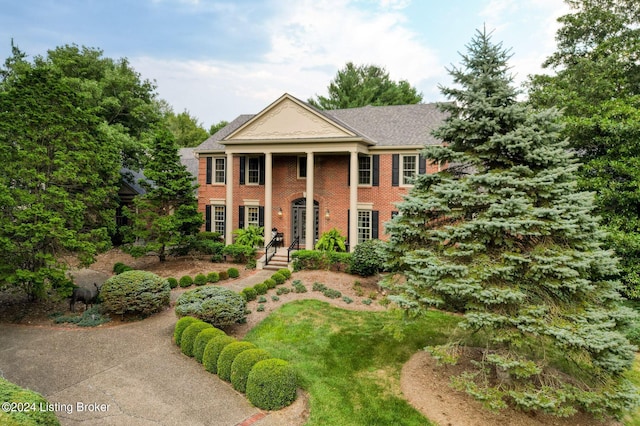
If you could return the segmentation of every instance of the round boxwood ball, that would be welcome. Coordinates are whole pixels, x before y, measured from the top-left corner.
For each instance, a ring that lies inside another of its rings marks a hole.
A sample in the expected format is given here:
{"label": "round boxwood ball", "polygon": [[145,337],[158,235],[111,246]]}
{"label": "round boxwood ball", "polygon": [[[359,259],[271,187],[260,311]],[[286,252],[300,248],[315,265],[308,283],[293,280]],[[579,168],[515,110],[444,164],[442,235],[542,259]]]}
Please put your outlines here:
{"label": "round boxwood ball", "polygon": [[297,383],[296,374],[293,368],[287,361],[280,359],[273,358],[260,361],[255,364],[251,370],[247,379],[246,390],[246,395],[249,401],[256,407],[266,410],[277,410],[289,405],[296,399]]}
{"label": "round boxwood ball", "polygon": [[195,359],[201,364],[205,348],[208,343],[213,337],[226,334],[221,330],[214,327],[203,329],[199,334],[198,334],[194,342],[192,352]]}
{"label": "round boxwood ball", "polygon": [[103,302],[102,306],[109,312],[122,315],[126,313],[139,314],[146,316],[159,311],[164,307],[169,305],[171,289],[167,280],[147,271],[134,270],[130,271],[126,271],[110,278],[102,284],[100,296]]}
{"label": "round boxwood ball", "polygon": [[179,319],[176,323],[174,330],[174,341],[179,347],[181,342],[181,337],[185,329],[194,322],[201,321],[196,318],[190,316],[186,316]]}
{"label": "round boxwood ball", "polygon": [[188,356],[193,357],[193,346],[196,338],[199,333],[203,330],[207,328],[213,328],[210,324],[200,321],[198,321],[188,326],[184,331],[181,338],[181,345],[180,345],[182,353]]}
{"label": "round boxwood ball", "polygon": [[282,274],[278,272],[275,272],[271,277],[276,283],[278,285],[282,284],[286,281],[286,277]]}
{"label": "round boxwood ball", "polygon": [[252,349],[256,349],[256,347],[253,343],[247,342],[234,342],[224,347],[219,356],[217,363],[217,373],[220,379],[230,382],[231,378],[231,369],[233,361],[238,354],[246,350]]}
{"label": "round boxwood ball", "polygon": [[266,351],[262,349],[249,349],[238,354],[233,361],[231,369],[231,383],[234,389],[243,393],[246,391],[246,384],[249,373],[255,364],[260,361],[271,358],[270,354]]}
{"label": "round boxwood ball", "polygon": [[208,343],[205,348],[202,359],[202,363],[206,370],[214,374],[217,374],[217,362],[220,354],[225,346],[236,341],[236,339],[230,336],[226,335],[220,335],[212,338]]}

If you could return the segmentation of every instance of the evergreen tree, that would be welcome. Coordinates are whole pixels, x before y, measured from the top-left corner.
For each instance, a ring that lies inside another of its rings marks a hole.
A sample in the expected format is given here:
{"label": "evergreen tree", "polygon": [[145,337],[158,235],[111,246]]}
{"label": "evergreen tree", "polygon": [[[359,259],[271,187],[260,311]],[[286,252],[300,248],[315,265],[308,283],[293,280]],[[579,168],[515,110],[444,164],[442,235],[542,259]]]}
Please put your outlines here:
{"label": "evergreen tree", "polygon": [[133,256],[141,256],[151,252],[157,254],[161,262],[166,260],[168,248],[182,245],[193,235],[199,231],[203,223],[202,217],[197,208],[197,200],[194,193],[196,186],[193,182],[193,177],[180,162],[178,151],[173,134],[164,128],[157,131],[152,146],[149,159],[144,172],[146,180],[140,183],[148,191],[134,199],[134,209],[126,212],[133,224],[129,238],[135,238],[136,242],[125,247]]}
{"label": "evergreen tree", "polygon": [[408,196],[398,206],[400,213],[388,225],[391,264],[405,274],[406,281],[396,301],[406,309],[419,312],[431,306],[465,313],[460,326],[484,346],[476,351],[469,350],[469,335],[462,335],[463,343],[430,348],[436,356],[477,355],[474,369],[454,379],[458,386],[496,409],[510,403],[526,410],[541,410],[558,415],[570,415],[577,409],[618,416],[637,402],[637,391],[621,376],[632,364],[635,349],[620,332],[634,315],[619,304],[616,262],[611,253],[600,248],[603,235],[593,215],[592,194],[578,191],[576,184],[576,164],[561,137],[557,110],[535,111],[517,101],[508,68],[509,52],[492,43],[486,32],[478,32],[462,57],[462,67],[449,70],[456,86],[441,90],[452,102],[441,105],[450,116],[434,134],[446,144],[425,149],[424,156],[451,166],[438,174],[419,176]]}

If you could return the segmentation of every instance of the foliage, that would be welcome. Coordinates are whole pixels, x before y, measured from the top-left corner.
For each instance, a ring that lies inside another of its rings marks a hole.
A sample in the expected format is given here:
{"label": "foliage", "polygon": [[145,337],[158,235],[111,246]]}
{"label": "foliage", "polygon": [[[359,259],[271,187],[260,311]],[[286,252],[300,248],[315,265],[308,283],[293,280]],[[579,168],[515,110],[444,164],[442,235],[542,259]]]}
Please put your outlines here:
{"label": "foliage", "polygon": [[257,302],[260,303],[265,303],[267,302],[267,298],[263,295],[262,295],[258,297]]}
{"label": "foliage", "polygon": [[296,399],[297,381],[295,370],[287,361],[272,358],[257,362],[251,370],[247,379],[246,388],[246,396],[252,404],[259,408],[267,410],[277,410],[285,407],[291,404]]}
{"label": "foliage", "polygon": [[258,295],[262,295],[267,294],[268,290],[268,288],[266,284],[264,283],[258,283],[260,284],[256,284],[254,287],[255,290]]}
{"label": "foliage", "polygon": [[181,288],[186,288],[192,286],[194,282],[192,277],[187,275],[183,276],[182,276],[179,281],[179,284]]}
{"label": "foliage", "polygon": [[312,250],[299,250],[292,253],[294,271],[307,270],[347,270],[351,260],[351,253],[331,252]]}
{"label": "foliage", "polygon": [[140,183],[147,193],[134,197],[134,209],[125,209],[125,215],[131,220],[132,224],[126,236],[127,245],[122,248],[137,258],[150,253],[156,254],[161,262],[166,260],[168,247],[186,244],[194,236],[198,233],[203,223],[202,214],[198,211],[193,176],[180,161],[178,150],[172,135],[168,130],[160,128],[155,133],[148,160],[144,170],[145,178]]}
{"label": "foliage", "polygon": [[336,76],[330,83],[328,87],[329,97],[319,96],[315,99],[307,99],[310,104],[320,109],[329,110],[370,106],[415,104],[422,101],[422,95],[405,80],[395,81],[391,80],[389,74],[384,68],[374,65],[355,65],[349,61],[345,67],[337,72]]}
{"label": "foliage", "polygon": [[282,268],[278,270],[277,273],[279,273],[285,277],[287,279],[291,278],[292,274],[290,270],[287,268]]}
{"label": "foliage", "polygon": [[579,185],[581,189],[595,192],[596,211],[609,232],[605,245],[619,255],[624,295],[630,298],[640,298],[640,195],[637,189],[640,184],[640,77],[640,63],[637,58],[640,47],[640,4],[632,0],[615,0],[599,1],[573,0],[568,2],[572,9],[570,13],[560,18],[561,26],[556,35],[557,51],[546,60],[544,66],[555,70],[555,75],[540,75],[533,77],[530,86],[530,103],[539,108],[562,107],[565,127],[562,133],[583,164],[579,170]]}
{"label": "foliage", "polygon": [[251,301],[255,300],[257,296],[257,292],[255,288],[253,287],[246,287],[248,288],[244,288],[241,292],[244,297],[246,301]]}
{"label": "foliage", "polygon": [[186,110],[180,113],[176,114],[170,109],[163,114],[168,128],[174,136],[176,143],[179,147],[195,147],[199,145],[209,137],[209,133],[202,127],[202,125],[195,116],[193,116]]}
{"label": "foliage", "polygon": [[[441,89],[452,102],[441,105],[448,117],[434,135],[444,142],[443,146],[426,147],[422,154],[436,162],[448,162],[451,167],[438,174],[419,176],[403,202],[398,204],[399,214],[387,224],[390,265],[405,274],[406,282],[398,287],[405,293],[392,299],[411,313],[420,313],[433,306],[465,313],[460,327],[486,337],[481,364],[476,364],[466,377],[470,393],[477,396],[503,394],[505,401],[521,407],[528,400],[530,410],[543,410],[556,415],[570,415],[574,409],[617,415],[635,404],[635,398],[622,374],[632,363],[635,349],[620,332],[632,318],[631,311],[620,306],[615,257],[600,247],[603,235],[593,214],[592,196],[576,188],[576,164],[560,133],[557,110],[535,110],[518,102],[508,71],[509,52],[491,42],[486,32],[478,32],[462,57],[463,67],[450,70],[455,87]],[[504,372],[507,378],[500,383],[485,380],[487,372],[494,377]],[[545,406],[536,398],[541,395],[558,398]],[[562,354],[566,360],[559,364],[552,354]],[[515,369],[525,369],[525,374],[516,373]]]}
{"label": "foliage", "polygon": [[343,296],[342,299],[345,303],[350,304],[353,302],[353,298],[352,300],[351,298],[347,296]]}
{"label": "foliage", "polygon": [[346,252],[346,244],[345,246],[346,237],[342,236],[337,228],[332,228],[332,229],[323,233],[316,244],[315,249],[325,251],[331,251]]}
{"label": "foliage", "polygon": [[214,271],[207,274],[207,282],[212,283],[216,283],[220,280],[220,276],[218,272],[217,272]]}
{"label": "foliage", "polygon": [[230,279],[231,278],[238,278],[240,274],[238,270],[239,269],[231,267],[233,268],[228,268],[227,272]]}
{"label": "foliage", "polygon": [[87,309],[80,315],[65,316],[61,315],[54,318],[54,323],[58,324],[63,323],[71,323],[81,327],[94,327],[108,322],[112,319],[108,315],[104,315],[99,307],[93,305],[91,308]]}
{"label": "foliage", "polygon": [[307,289],[305,285],[299,280],[295,280],[292,284],[295,293],[306,293],[307,291]]}
{"label": "foliage", "polygon": [[237,356],[244,351],[258,348],[252,343],[248,342],[242,342],[238,341],[225,346],[221,352],[217,362],[217,373],[220,379],[230,382],[231,380],[231,376],[232,364]]}
{"label": "foliage", "polygon": [[274,295],[272,295],[271,298],[272,301],[276,302],[280,300],[278,296]]}
{"label": "foliage", "polygon": [[207,284],[207,276],[201,273],[196,275],[193,281],[196,286],[201,286]]}
{"label": "foliage", "polygon": [[201,287],[185,292],[177,299],[175,308],[177,316],[194,316],[219,328],[243,322],[246,320],[246,301],[237,293],[227,288],[216,286],[210,286],[206,287]]}
{"label": "foliage", "polygon": [[219,279],[222,280],[227,280],[229,278],[228,273],[227,271],[220,271],[219,274]]}
{"label": "foliage", "polygon": [[257,306],[256,311],[259,312],[263,312],[265,311],[265,307],[264,304],[261,303]]}
{"label": "foliage", "polygon": [[268,289],[272,289],[276,287],[277,285],[276,281],[271,278],[269,278],[265,280],[264,283],[267,287]]}
{"label": "foliage", "polygon": [[[17,405],[15,410],[4,409],[0,411],[0,424],[8,426],[35,426],[39,425],[54,426],[59,426],[60,424],[53,410],[44,410],[39,407],[46,407],[49,403],[42,395],[27,389],[22,388],[0,376],[0,401]],[[34,407],[28,410],[21,409],[23,406]]]}
{"label": "foliage", "polygon": [[106,311],[121,315],[125,314],[139,314],[146,316],[159,311],[170,304],[170,286],[166,279],[164,279],[150,272],[133,270],[135,271],[127,271],[110,278],[102,284],[100,295],[102,299],[102,306]]}
{"label": "foliage", "polygon": [[341,297],[342,297],[342,293],[339,291],[334,289],[328,288],[322,292],[324,296],[325,296],[331,299],[337,299]]}
{"label": "foliage", "polygon": [[318,282],[314,282],[312,286],[312,290],[314,291],[318,291],[322,292],[327,289],[326,285],[322,283]]}
{"label": "foliage", "polygon": [[246,391],[246,382],[249,374],[254,365],[260,361],[271,358],[268,352],[262,349],[248,349],[238,354],[233,361],[231,368],[231,383],[234,389],[243,393]]}
{"label": "foliage", "polygon": [[191,324],[186,328],[182,334],[180,346],[182,353],[190,357],[193,357],[193,350],[195,341],[199,333],[205,329],[209,328],[213,328],[212,325],[202,321],[198,321]]}
{"label": "foliage", "polygon": [[217,364],[220,354],[225,347],[230,344],[237,341],[236,339],[232,337],[225,334],[213,337],[206,346],[203,354],[202,363],[206,370],[207,371],[214,374],[217,374]]}
{"label": "foliage", "polygon": [[255,247],[260,247],[264,245],[264,227],[259,227],[252,225],[247,227],[234,230],[233,233],[235,237],[234,243],[238,245],[246,246],[254,248]]}
{"label": "foliage", "polygon": [[223,254],[231,257],[234,263],[247,263],[249,259],[254,258],[256,254],[256,249],[252,246],[237,244],[231,244],[226,246],[223,251]]}
{"label": "foliage", "polygon": [[291,289],[286,287],[280,287],[276,289],[276,294],[279,295],[287,294],[291,292]]}
{"label": "foliage", "polygon": [[186,316],[179,319],[176,323],[174,330],[174,335],[173,333],[174,340],[177,346],[181,346],[181,340],[182,334],[187,327],[193,323],[201,320],[194,317]]}
{"label": "foliage", "polygon": [[377,239],[371,239],[358,244],[355,248],[351,258],[350,273],[365,276],[371,276],[383,270],[383,266],[386,262],[384,249],[385,243]]}
{"label": "foliage", "polygon": [[271,276],[271,279],[275,281],[277,285],[283,284],[286,280],[286,277],[280,273],[278,271]]}
{"label": "foliage", "polygon": [[222,120],[221,121],[215,124],[213,124],[210,126],[209,133],[211,135],[213,135],[217,132],[223,128],[228,124],[230,123],[226,122],[228,121]]}
{"label": "foliage", "polygon": [[112,269],[113,273],[116,274],[116,275],[126,271],[133,270],[133,268],[121,262],[116,262],[118,263],[115,263]]}
{"label": "foliage", "polygon": [[197,336],[193,344],[193,351],[192,349],[193,357],[200,363],[202,363],[204,351],[209,341],[214,337],[222,335],[225,335],[224,331],[214,327],[210,327],[202,330]]}
{"label": "foliage", "polygon": [[212,261],[221,261],[225,245],[219,233],[213,232],[200,232],[195,236],[195,240],[192,245],[194,250],[200,253],[208,255],[212,255]]}

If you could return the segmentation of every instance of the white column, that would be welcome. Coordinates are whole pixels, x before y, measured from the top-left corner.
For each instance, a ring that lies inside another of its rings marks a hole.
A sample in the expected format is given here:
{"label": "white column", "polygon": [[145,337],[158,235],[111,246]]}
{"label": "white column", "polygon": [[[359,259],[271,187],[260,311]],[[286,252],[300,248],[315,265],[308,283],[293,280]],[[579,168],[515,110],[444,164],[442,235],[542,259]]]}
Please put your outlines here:
{"label": "white column", "polygon": [[264,226],[265,246],[271,239],[272,219],[272,209],[273,211],[272,202],[272,153],[268,151],[265,155],[265,196],[264,219]]}
{"label": "white column", "polygon": [[357,210],[358,200],[358,156],[357,151],[350,151],[350,180],[349,213],[349,236],[348,236],[350,251],[353,251],[358,241],[358,233],[357,222],[358,214]]}
{"label": "white column", "polygon": [[305,249],[310,250],[314,250],[315,239],[314,201],[314,152],[307,152],[307,166],[306,189],[306,224],[305,239],[306,237]]}
{"label": "white column", "polygon": [[225,243],[228,245],[233,243],[233,220],[235,216],[235,211],[233,205],[233,154],[227,152],[226,159],[226,191],[225,212],[226,216],[225,221]]}

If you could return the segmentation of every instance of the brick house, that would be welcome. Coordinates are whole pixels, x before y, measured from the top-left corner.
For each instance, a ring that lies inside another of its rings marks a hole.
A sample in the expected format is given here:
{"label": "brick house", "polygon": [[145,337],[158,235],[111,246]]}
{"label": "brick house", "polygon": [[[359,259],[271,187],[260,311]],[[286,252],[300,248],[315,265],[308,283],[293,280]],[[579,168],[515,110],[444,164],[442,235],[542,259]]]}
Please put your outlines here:
{"label": "brick house", "polygon": [[229,244],[232,240],[232,230],[251,225],[264,226],[266,231],[265,242],[269,241],[270,229],[274,228],[283,233],[285,247],[298,238],[301,248],[313,249],[315,242],[324,231],[336,228],[346,237],[351,248],[358,243],[371,238],[385,239],[383,224],[396,213],[395,204],[408,192],[410,177],[418,173],[435,173],[438,165],[430,165],[419,154],[423,146],[441,143],[430,134],[440,124],[445,116],[433,104],[369,107],[321,111],[287,93],[255,115],[241,115],[194,150],[198,158],[199,208],[205,216],[205,230],[220,232]]}

